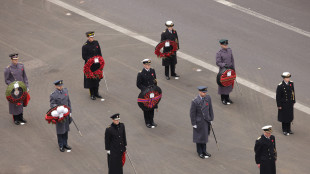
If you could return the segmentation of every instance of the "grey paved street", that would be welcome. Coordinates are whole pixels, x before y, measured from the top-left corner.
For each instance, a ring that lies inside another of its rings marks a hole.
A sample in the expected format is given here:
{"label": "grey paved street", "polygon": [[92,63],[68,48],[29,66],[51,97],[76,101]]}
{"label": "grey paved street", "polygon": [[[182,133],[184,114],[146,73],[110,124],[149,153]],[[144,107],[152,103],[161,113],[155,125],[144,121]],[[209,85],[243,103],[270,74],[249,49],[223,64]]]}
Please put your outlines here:
{"label": "grey paved street", "polygon": [[[268,124],[273,125],[278,150],[277,174],[308,174],[310,169],[310,133],[310,115],[295,109],[295,119],[292,128],[295,134],[286,137],[282,134],[281,125],[277,120],[277,109],[275,100],[240,84],[242,96],[236,87],[230,95],[235,104],[225,106],[221,104],[220,97],[217,93],[216,74],[206,69],[179,58],[176,71],[182,78],[166,81],[161,61],[154,54],[154,47],[81,16],[45,0],[1,0],[0,13],[0,69],[4,70],[10,63],[9,53],[19,52],[20,62],[24,63],[29,80],[31,100],[28,107],[24,108],[24,116],[28,123],[22,126],[15,126],[8,111],[8,103],[4,95],[6,88],[3,75],[0,76],[2,96],[0,103],[1,114],[0,121],[0,174],[100,174],[108,174],[107,159],[104,144],[104,130],[111,122],[110,115],[120,112],[121,122],[125,123],[128,145],[127,149],[138,174],[188,174],[197,173],[220,174],[259,174],[254,158],[254,142],[262,134],[261,127]],[[220,48],[217,40],[227,38],[233,51],[238,76],[275,92],[277,86],[282,80],[280,75],[285,71],[291,72],[295,87],[297,101],[310,108],[309,78],[310,54],[310,38],[257,18],[211,0],[172,0],[168,1],[134,0],[125,1],[117,0],[62,0],[70,5],[154,40],[159,41],[166,20],[173,20],[179,36],[181,51],[215,66],[215,54]],[[218,152],[213,136],[207,145],[207,151],[213,155],[208,159],[201,159],[197,156],[195,145],[192,141],[192,128],[189,116],[190,102],[197,94],[196,86],[208,85],[208,93],[212,99],[215,114],[214,127],[220,149]],[[73,124],[69,133],[69,145],[73,147],[71,153],[61,153],[58,148],[55,125],[47,124],[44,118],[49,108],[49,94],[54,91],[53,81],[60,79],[64,80],[64,87],[68,88],[73,110],[72,115],[84,136],[79,135]],[[231,2],[304,30],[310,32],[310,2],[305,0],[244,1],[235,0]],[[86,39],[84,32],[93,30],[97,33],[95,38],[99,41],[106,64],[104,68],[109,91],[105,87],[104,81],[100,81],[100,92],[106,101],[92,101],[89,97],[89,91],[83,88],[83,61],[81,55],[81,48]],[[144,124],[143,113],[137,104],[137,97],[140,91],[136,86],[137,73],[142,69],[141,59],[151,58],[153,67],[156,71],[159,85],[163,92],[163,97],[159,105],[159,111],[155,113],[155,121],[159,126],[154,129],[148,129]],[[135,174],[128,159],[123,169],[125,174]],[[203,70],[197,73],[198,68]]]}

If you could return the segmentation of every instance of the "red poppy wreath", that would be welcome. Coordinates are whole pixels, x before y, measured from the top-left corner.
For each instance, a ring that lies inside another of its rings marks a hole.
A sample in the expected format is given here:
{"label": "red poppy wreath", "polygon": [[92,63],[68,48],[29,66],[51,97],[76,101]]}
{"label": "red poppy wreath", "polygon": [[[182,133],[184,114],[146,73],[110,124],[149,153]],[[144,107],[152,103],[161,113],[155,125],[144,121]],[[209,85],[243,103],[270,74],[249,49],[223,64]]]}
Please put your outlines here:
{"label": "red poppy wreath", "polygon": [[[86,78],[91,79],[102,79],[103,77],[103,70],[105,63],[103,58],[101,57],[103,56],[95,56],[91,58],[90,58],[84,66],[83,71],[86,77]],[[100,64],[100,66],[96,71],[92,71],[91,68],[92,65],[98,63]]]}
{"label": "red poppy wreath", "polygon": [[[165,58],[169,57],[174,54],[175,54],[175,53],[177,50],[178,46],[176,42],[174,41],[168,40],[167,40],[160,42],[155,48],[155,53],[157,56],[157,57],[161,58]],[[160,51],[166,44],[166,42],[170,42],[169,43],[168,45],[173,47],[172,48],[169,52],[164,53]]]}

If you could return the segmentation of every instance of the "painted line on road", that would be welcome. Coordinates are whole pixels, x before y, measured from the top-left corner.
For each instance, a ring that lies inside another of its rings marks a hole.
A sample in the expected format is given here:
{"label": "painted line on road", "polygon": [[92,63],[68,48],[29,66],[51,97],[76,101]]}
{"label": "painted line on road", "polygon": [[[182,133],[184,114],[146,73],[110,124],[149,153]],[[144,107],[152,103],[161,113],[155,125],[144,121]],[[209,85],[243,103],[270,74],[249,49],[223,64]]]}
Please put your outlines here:
{"label": "painted line on road", "polygon": [[[157,41],[151,39],[134,32],[122,27],[110,22],[91,14],[59,0],[46,0],[54,4],[71,11],[93,21],[103,25],[119,32],[136,39],[140,41],[155,47],[158,43]],[[178,51],[178,57],[197,65],[207,69],[215,73],[218,73],[218,67],[215,66],[200,60],[194,57],[182,52]],[[239,83],[252,89],[258,92],[274,99],[275,99],[276,94],[270,90],[267,89],[240,77],[238,77],[238,83]],[[306,106],[296,102],[295,107],[296,109],[310,115],[310,108]]]}
{"label": "painted line on road", "polygon": [[224,5],[235,9],[245,13],[261,19],[266,21],[284,28],[300,34],[305,36],[310,37],[310,32],[303,30],[299,28],[293,26],[280,21],[264,15],[248,9],[238,5],[231,2],[229,2],[225,0],[213,0],[216,2],[220,3]]}

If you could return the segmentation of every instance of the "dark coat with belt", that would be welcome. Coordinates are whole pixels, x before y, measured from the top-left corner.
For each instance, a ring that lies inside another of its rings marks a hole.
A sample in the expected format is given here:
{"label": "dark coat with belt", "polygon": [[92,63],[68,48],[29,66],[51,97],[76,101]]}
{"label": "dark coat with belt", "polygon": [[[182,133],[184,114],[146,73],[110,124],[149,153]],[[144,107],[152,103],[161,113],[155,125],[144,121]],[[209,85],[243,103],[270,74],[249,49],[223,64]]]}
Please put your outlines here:
{"label": "dark coat with belt", "polygon": [[150,86],[157,85],[156,74],[154,69],[150,68],[150,69],[148,72],[144,67],[142,71],[138,73],[137,78],[136,84],[138,88],[142,91],[146,89],[146,88]]}
{"label": "dark coat with belt", "polygon": [[[99,45],[98,41],[95,40],[91,42],[88,39],[84,44],[82,48],[82,58],[83,58],[85,62],[84,64],[86,64],[88,60],[89,59],[95,56],[102,56],[101,51],[100,45]],[[84,88],[89,88],[98,87],[99,85],[100,79],[87,79],[85,75],[84,76]],[[100,65],[98,62],[97,64],[93,64],[91,67],[92,72],[93,71],[97,70],[100,66]]]}
{"label": "dark coat with belt", "polygon": [[[216,55],[216,64],[219,68],[219,72],[226,66],[235,69],[234,60],[233,53],[232,55],[232,50],[229,48],[226,49],[222,48]],[[230,91],[231,93],[233,89],[233,86],[231,85],[226,87],[218,86],[218,94],[223,95],[229,95]]]}
{"label": "dark coat with belt", "polygon": [[202,100],[199,94],[192,102],[191,104],[190,113],[191,122],[192,126],[197,125],[197,128],[193,128],[193,142],[198,143],[207,143],[208,141],[208,137],[210,133],[210,122],[213,121],[214,117],[212,104],[211,97],[208,95],[203,99]]}
{"label": "dark coat with belt", "polygon": [[296,103],[294,87],[294,83],[291,81],[287,82],[289,83],[287,84],[283,81],[277,86],[276,97],[277,107],[282,107],[282,109],[278,109],[278,121],[286,123],[289,123],[293,121],[294,117],[293,108],[295,103]]}
{"label": "dark coat with belt", "polygon": [[[171,34],[167,28],[166,30],[162,32],[161,37],[161,42],[167,40],[169,40],[177,42],[178,47],[177,50],[179,49],[179,43],[178,36],[176,30],[173,29]],[[169,57],[165,58],[162,59],[162,66],[168,66],[172,64],[174,65],[177,64],[177,57],[176,52],[175,54]],[[163,51],[164,53],[167,52],[171,51],[173,47],[170,44],[170,47],[164,47]]]}
{"label": "dark coat with belt", "polygon": [[267,138],[263,135],[261,135],[256,141],[254,149],[255,153],[255,158],[256,164],[260,164],[260,174],[276,174],[276,169],[275,162],[277,158],[277,155],[275,138],[272,134],[269,139]]}
{"label": "dark coat with belt", "polygon": [[[70,109],[70,113],[72,113],[71,101],[70,100],[67,88],[63,88],[61,91],[57,89],[50,95],[50,107],[52,108],[59,105],[65,105],[69,107]],[[64,122],[60,123],[56,122],[56,133],[59,134],[63,134],[69,131],[70,130],[69,126],[70,120],[70,116],[69,116],[64,119]]]}
{"label": "dark coat with belt", "polygon": [[126,152],[126,148],[127,144],[126,136],[125,127],[123,123],[118,123],[120,124],[116,125],[113,123],[107,128],[106,127],[105,136],[105,149],[110,151],[110,154],[108,154],[108,162],[109,174],[123,174],[122,157],[123,153]]}
{"label": "dark coat with belt", "polygon": [[[13,82],[16,81],[20,81],[24,82],[28,89],[29,86],[28,83],[28,79],[26,74],[24,65],[21,63],[17,63],[15,66],[13,63],[6,68],[5,67],[4,75],[5,83],[8,85]],[[13,115],[19,115],[19,114],[23,113],[23,105],[17,105],[9,102],[9,113]]]}

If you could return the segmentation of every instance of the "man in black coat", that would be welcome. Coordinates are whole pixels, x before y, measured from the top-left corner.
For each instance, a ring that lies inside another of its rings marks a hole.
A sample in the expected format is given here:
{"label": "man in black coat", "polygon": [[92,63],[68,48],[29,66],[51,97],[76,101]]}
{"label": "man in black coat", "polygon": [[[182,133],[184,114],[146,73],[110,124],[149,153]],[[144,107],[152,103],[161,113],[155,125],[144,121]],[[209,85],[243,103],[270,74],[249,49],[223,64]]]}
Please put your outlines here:
{"label": "man in black coat", "polygon": [[271,136],[272,131],[271,127],[273,126],[269,125],[263,127],[264,132],[256,141],[254,149],[255,153],[255,160],[257,165],[260,170],[260,174],[276,174],[276,165],[275,163],[277,159],[277,155],[275,138],[272,134]]}
{"label": "man in black coat", "polygon": [[294,117],[293,107],[296,102],[295,96],[294,85],[293,81],[290,81],[291,74],[289,72],[285,72],[282,74],[283,80],[277,87],[276,95],[276,99],[278,110],[278,121],[282,122],[282,128],[283,134],[287,136],[294,133],[291,130],[291,122],[293,121]]}
{"label": "man in black coat", "polygon": [[127,145],[125,128],[124,124],[119,122],[120,118],[118,113],[113,115],[109,118],[112,118],[113,122],[107,129],[106,127],[105,136],[105,148],[107,151],[109,174],[123,174],[123,170],[122,157],[126,151],[126,147]]}
{"label": "man in black coat", "polygon": [[[176,52],[175,54],[168,57],[162,59],[162,66],[165,66],[165,75],[167,80],[170,80],[169,73],[169,67],[170,65],[171,72],[171,76],[179,78],[178,77],[180,76],[175,73],[175,66],[177,63],[177,59]],[[174,23],[171,21],[167,21],[165,24],[167,28],[167,29],[162,32],[161,37],[161,42],[167,40],[175,41],[176,42],[178,46],[177,51],[179,48],[179,42],[177,33],[175,29],[173,29]],[[167,42],[163,50],[164,53],[168,52],[172,50],[172,46]]]}
{"label": "man in black coat", "polygon": [[[149,59],[144,59],[142,62],[144,67],[142,71],[139,72],[137,76],[137,80],[136,84],[138,88],[142,91],[143,91],[148,88],[147,87],[155,85],[157,85],[156,74],[154,69],[150,68],[151,64],[151,60]],[[152,109],[147,111],[143,110],[144,114],[145,123],[148,128],[154,128],[158,125],[155,123],[154,122],[154,108]],[[157,108],[157,106],[154,107]]]}
{"label": "man in black coat", "polygon": [[[89,59],[95,56],[102,56],[100,46],[97,40],[94,40],[94,35],[95,37],[94,31],[85,32],[88,39],[84,44],[82,48],[82,58],[83,58],[85,62],[84,64],[86,64]],[[102,96],[100,96],[98,92],[100,79],[87,79],[85,75],[84,76],[84,88],[89,88],[90,92],[91,99],[94,100],[97,98],[102,98]],[[91,69],[93,72],[97,70],[100,66],[100,64],[98,63],[94,63],[91,67]]]}

